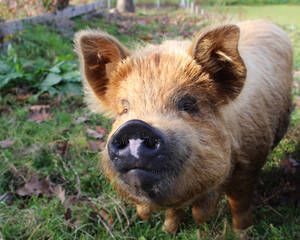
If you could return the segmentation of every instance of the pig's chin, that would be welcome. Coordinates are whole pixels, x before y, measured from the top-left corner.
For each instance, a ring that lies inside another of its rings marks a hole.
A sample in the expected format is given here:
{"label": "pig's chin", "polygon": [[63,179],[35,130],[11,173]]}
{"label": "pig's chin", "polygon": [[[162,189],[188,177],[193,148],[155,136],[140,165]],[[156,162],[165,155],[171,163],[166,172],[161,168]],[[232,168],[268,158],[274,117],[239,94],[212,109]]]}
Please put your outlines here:
{"label": "pig's chin", "polygon": [[164,205],[166,194],[166,190],[164,182],[168,174],[165,172],[153,171],[142,169],[135,168],[128,171],[120,175],[120,178],[128,187],[131,195],[133,195],[138,199],[142,198],[154,203],[158,205]]}

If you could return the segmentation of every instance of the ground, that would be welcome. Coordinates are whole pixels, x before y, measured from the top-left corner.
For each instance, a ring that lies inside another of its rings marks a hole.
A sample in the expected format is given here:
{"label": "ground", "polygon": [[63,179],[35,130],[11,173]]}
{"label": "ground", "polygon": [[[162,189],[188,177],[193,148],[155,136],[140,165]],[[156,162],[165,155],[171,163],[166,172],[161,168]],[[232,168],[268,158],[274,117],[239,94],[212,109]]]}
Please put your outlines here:
{"label": "ground", "polygon": [[[89,27],[103,29],[114,35],[132,49],[138,44],[144,44],[149,42],[158,43],[164,38],[184,37],[188,38],[208,24],[232,18],[260,18],[265,16],[283,27],[289,34],[294,44],[295,56],[295,80],[293,86],[295,109],[292,115],[290,128],[286,136],[272,153],[259,178],[253,206],[254,226],[248,230],[248,236],[254,239],[300,239],[300,80],[300,20],[298,14],[300,6],[286,6],[269,6],[267,10],[260,7],[236,7],[226,8],[222,6],[205,8],[204,15],[196,16],[188,14],[182,9],[169,9],[153,10],[139,7],[137,14],[123,17],[108,15],[77,19],[59,28],[55,25],[46,27],[42,26],[31,28],[9,40],[11,44],[7,55],[2,54],[0,70],[4,72],[4,66],[11,67],[9,78],[0,77],[1,81],[11,81],[11,85],[1,86],[0,113],[0,239],[140,239],[237,239],[231,228],[231,217],[226,198],[221,200],[213,217],[206,223],[199,225],[193,223],[190,210],[177,235],[173,237],[161,232],[164,216],[163,212],[156,212],[149,222],[143,221],[137,217],[134,207],[117,197],[109,182],[105,180],[98,166],[99,151],[103,148],[106,135],[109,132],[112,120],[90,112],[86,107],[81,95],[75,54],[72,51],[72,32]],[[284,9],[289,7],[291,11],[287,14]],[[68,93],[61,96],[61,92]]]}

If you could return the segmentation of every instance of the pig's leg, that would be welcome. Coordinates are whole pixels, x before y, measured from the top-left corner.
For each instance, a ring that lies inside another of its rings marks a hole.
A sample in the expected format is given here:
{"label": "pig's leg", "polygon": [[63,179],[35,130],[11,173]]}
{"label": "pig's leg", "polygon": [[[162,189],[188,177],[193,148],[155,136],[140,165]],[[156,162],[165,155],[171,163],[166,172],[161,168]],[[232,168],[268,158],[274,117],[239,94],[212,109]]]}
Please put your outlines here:
{"label": "pig's leg", "polygon": [[152,210],[150,206],[146,205],[136,205],[136,207],[137,213],[140,218],[144,220],[148,220],[151,216],[152,214]]}
{"label": "pig's leg", "polygon": [[174,234],[177,232],[179,225],[183,219],[185,214],[184,210],[181,208],[177,209],[171,208],[166,210],[166,215],[164,224],[162,229],[163,231],[167,231],[170,234]]}
{"label": "pig's leg", "polygon": [[195,221],[195,222],[200,223],[202,223],[208,220],[214,211],[217,205],[219,198],[219,193],[214,191],[198,199],[193,203],[192,214]]}
{"label": "pig's leg", "polygon": [[235,174],[229,186],[226,191],[228,198],[231,211],[232,215],[232,222],[234,230],[241,230],[245,229],[253,224],[252,216],[251,211],[251,203],[254,189],[256,181],[258,175],[257,172],[248,172],[240,171],[239,174]]}

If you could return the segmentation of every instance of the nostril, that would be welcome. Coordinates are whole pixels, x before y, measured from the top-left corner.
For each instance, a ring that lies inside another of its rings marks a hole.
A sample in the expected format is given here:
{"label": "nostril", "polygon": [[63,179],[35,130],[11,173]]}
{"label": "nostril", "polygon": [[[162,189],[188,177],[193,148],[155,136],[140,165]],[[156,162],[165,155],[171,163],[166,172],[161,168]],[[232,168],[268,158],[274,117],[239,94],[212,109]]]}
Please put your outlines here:
{"label": "nostril", "polygon": [[160,143],[159,139],[158,138],[150,137],[147,137],[143,138],[143,145],[147,148],[153,150],[158,148]]}
{"label": "nostril", "polygon": [[118,149],[120,150],[124,149],[129,145],[129,141],[128,138],[122,137],[123,138],[118,138],[113,141],[113,145]]}

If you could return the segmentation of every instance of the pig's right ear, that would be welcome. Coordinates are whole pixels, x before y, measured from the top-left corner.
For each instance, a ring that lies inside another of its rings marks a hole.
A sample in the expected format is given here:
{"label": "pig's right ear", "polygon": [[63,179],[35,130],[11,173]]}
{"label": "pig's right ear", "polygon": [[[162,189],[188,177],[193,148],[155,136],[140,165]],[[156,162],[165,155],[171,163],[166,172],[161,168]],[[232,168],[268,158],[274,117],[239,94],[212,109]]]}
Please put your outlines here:
{"label": "pig's right ear", "polygon": [[225,25],[199,35],[192,44],[189,50],[195,61],[201,66],[203,71],[208,73],[212,77],[213,81],[212,85],[221,100],[225,103],[230,99],[232,100],[238,96],[242,89],[246,78],[246,68],[242,59],[239,53],[238,46],[240,34],[239,26],[234,25]]}
{"label": "pig's right ear", "polygon": [[120,61],[130,55],[129,52],[118,40],[104,32],[91,30],[83,30],[75,34],[75,49],[80,59],[81,71],[85,80],[84,85],[86,98],[91,109],[92,110],[100,112],[110,112],[109,99],[106,99],[106,93],[111,74],[114,72]]}

